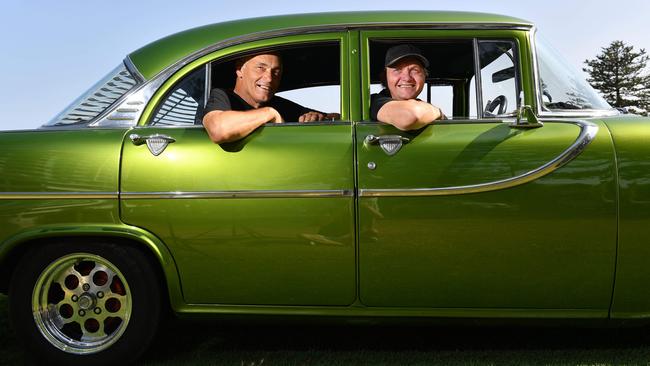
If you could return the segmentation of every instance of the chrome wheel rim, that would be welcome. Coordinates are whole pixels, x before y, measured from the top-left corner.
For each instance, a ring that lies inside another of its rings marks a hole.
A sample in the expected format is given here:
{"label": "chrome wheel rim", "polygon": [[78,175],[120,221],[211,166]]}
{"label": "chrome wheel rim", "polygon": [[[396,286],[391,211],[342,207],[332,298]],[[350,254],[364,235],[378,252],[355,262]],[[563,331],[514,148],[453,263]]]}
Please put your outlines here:
{"label": "chrome wheel rim", "polygon": [[125,278],[115,265],[100,256],[84,253],[76,253],[59,258],[48,265],[36,281],[32,296],[32,312],[38,329],[48,342],[63,351],[74,354],[89,354],[99,352],[109,347],[119,339],[128,325],[132,310],[132,296]]}

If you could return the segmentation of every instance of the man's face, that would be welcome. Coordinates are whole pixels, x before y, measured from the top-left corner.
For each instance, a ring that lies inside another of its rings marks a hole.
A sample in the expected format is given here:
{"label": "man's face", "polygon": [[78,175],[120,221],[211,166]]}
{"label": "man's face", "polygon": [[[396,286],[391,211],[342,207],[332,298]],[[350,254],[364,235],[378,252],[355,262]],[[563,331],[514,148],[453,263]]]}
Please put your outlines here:
{"label": "man's face", "polygon": [[253,57],[245,62],[236,72],[237,76],[235,92],[252,106],[257,108],[266,103],[273,97],[278,88],[281,78],[282,68],[280,59],[277,55],[269,54],[262,54]]}
{"label": "man's face", "polygon": [[386,83],[393,99],[402,100],[415,99],[420,93],[424,86],[426,75],[425,69],[417,58],[405,58],[386,68]]}

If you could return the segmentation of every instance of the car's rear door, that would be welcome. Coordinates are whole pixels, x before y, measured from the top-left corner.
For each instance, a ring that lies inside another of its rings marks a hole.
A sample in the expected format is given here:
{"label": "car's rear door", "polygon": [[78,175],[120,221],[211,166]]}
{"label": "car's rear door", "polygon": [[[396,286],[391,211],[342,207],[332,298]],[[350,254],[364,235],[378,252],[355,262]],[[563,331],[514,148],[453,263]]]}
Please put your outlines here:
{"label": "car's rear door", "polygon": [[[334,305],[347,305],[355,300],[354,176],[352,124],[345,121],[349,113],[347,76],[341,71],[341,92],[336,96],[344,121],[302,124],[292,121],[282,124],[267,124],[241,141],[219,145],[212,143],[201,125],[194,125],[196,111],[203,102],[190,97],[194,82],[170,81],[162,87],[168,90],[156,112],[152,112],[147,125],[134,129],[124,144],[121,183],[121,217],[126,223],[147,229],[162,239],[170,248],[178,269],[185,302],[195,304]],[[232,59],[232,52],[246,51],[253,46],[281,50],[290,45],[324,42],[335,45],[340,55],[332,56],[343,63],[337,70],[347,70],[347,33],[329,33],[280,38],[220,51],[210,57]],[[202,75],[204,66],[190,65],[178,73]],[[165,145],[164,139],[168,140],[166,148],[157,155],[150,145]],[[213,75],[211,80],[234,78],[234,69],[231,75]],[[183,126],[183,119],[190,121],[188,126]]]}

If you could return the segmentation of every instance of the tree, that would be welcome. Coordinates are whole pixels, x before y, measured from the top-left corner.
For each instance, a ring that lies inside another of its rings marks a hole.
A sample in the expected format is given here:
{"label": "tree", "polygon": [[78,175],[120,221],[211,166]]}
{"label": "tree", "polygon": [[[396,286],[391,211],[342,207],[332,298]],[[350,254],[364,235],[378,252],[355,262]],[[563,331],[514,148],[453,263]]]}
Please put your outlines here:
{"label": "tree", "polygon": [[587,67],[582,69],[590,75],[589,82],[593,87],[601,92],[606,100],[614,107],[633,107],[645,110],[650,104],[650,75],[645,73],[646,65],[649,58],[644,49],[640,49],[638,52],[634,51],[634,47],[626,45],[623,41],[612,41],[609,46],[601,48],[602,52],[593,59],[584,61]]}

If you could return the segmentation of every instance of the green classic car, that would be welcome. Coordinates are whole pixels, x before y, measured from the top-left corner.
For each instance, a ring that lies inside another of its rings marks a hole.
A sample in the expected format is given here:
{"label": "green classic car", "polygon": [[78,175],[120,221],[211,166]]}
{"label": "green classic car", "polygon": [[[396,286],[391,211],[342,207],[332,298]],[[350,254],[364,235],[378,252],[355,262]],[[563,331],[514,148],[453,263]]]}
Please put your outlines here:
{"label": "green classic car", "polygon": [[[241,20],[200,27],[163,38],[128,55],[122,64],[41,129],[0,132],[0,291],[9,295],[10,316],[19,336],[40,356],[62,364],[108,364],[133,360],[149,345],[163,313],[192,316],[352,319],[545,319],[638,321],[650,318],[650,265],[650,121],[646,118],[618,114],[539,37],[533,24],[520,19],[492,14],[417,11],[308,14]],[[235,62],[245,56],[269,51],[282,55],[284,71],[278,95],[318,110],[340,113],[340,120],[309,123],[268,123],[242,140],[214,145],[201,123],[211,87],[233,88]],[[413,132],[370,120],[370,95],[381,89],[379,77],[387,48],[402,43],[417,45],[431,62],[422,98],[440,106],[448,118]]]}

